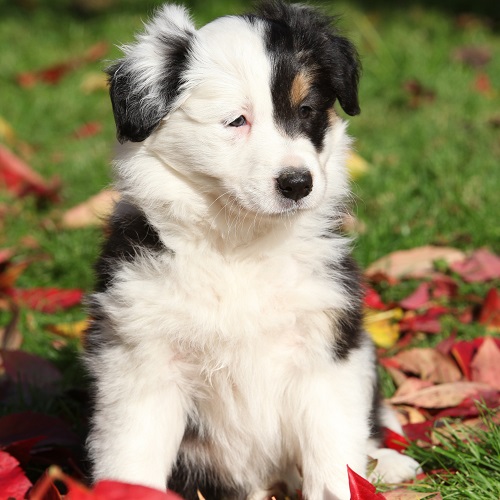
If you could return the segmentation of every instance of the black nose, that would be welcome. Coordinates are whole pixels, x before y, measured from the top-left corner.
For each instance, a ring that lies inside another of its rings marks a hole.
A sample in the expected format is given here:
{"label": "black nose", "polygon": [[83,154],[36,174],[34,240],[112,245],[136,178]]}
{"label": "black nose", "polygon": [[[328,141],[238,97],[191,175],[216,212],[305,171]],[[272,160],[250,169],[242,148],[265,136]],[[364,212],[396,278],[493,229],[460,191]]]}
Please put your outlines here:
{"label": "black nose", "polygon": [[308,170],[303,170],[291,169],[282,172],[276,180],[278,189],[283,196],[289,199],[296,201],[307,196],[312,191],[312,176]]}

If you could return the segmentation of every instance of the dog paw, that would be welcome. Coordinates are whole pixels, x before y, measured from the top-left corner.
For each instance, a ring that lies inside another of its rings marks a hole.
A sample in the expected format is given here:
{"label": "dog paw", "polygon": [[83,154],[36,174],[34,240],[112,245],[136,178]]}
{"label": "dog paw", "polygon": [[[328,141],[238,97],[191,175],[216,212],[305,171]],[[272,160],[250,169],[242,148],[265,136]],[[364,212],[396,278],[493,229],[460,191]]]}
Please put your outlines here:
{"label": "dog paw", "polygon": [[369,479],[372,482],[380,481],[388,483],[398,483],[412,479],[418,474],[423,472],[418,462],[413,459],[394,450],[386,448],[381,448],[370,453],[370,457],[377,460],[377,464],[373,472],[370,474]]}

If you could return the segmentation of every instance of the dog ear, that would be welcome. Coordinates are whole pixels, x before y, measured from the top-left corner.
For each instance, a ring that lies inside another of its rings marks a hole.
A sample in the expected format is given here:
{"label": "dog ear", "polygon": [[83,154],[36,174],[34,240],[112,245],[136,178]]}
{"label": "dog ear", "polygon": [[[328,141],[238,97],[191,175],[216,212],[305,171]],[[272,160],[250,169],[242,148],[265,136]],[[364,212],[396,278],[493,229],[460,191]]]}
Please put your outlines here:
{"label": "dog ear", "polygon": [[172,109],[179,94],[179,89],[182,82],[182,74],[186,67],[190,48],[195,36],[195,29],[186,10],[182,7],[174,5],[167,5],[157,11],[151,21],[146,24],[144,33],[137,36],[135,43],[123,46],[124,57],[107,69],[109,77],[110,94],[117,131],[117,138],[122,143],[126,141],[139,142],[145,140]]}
{"label": "dog ear", "polygon": [[349,115],[353,116],[359,114],[360,110],[358,98],[358,88],[360,72],[360,65],[356,49],[352,43],[344,37],[332,34],[328,34],[330,46],[327,56],[330,60],[330,63],[333,70],[331,77],[332,77],[333,87],[337,98],[343,110]]}

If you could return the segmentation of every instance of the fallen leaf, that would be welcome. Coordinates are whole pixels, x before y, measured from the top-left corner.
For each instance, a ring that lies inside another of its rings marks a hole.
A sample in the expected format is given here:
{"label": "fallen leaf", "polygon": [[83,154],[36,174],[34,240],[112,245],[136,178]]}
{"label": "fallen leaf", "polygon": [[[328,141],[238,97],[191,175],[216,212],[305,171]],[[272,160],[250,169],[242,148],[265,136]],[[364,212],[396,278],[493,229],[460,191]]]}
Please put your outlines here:
{"label": "fallen leaf", "polygon": [[401,488],[396,488],[398,489],[388,491],[384,493],[385,500],[442,500],[441,494],[437,492],[433,493],[428,493],[418,492]]}
{"label": "fallen leaf", "polygon": [[410,331],[411,332],[422,332],[432,334],[438,334],[441,330],[441,326],[439,318],[449,310],[447,308],[440,306],[433,306],[425,312],[421,314],[415,314],[412,310],[405,314],[399,325],[401,331],[404,332]]}
{"label": "fallen leaf", "polygon": [[62,376],[55,366],[47,360],[38,356],[22,351],[11,351],[2,349],[0,352],[0,362],[6,377],[18,388],[22,386],[27,393],[34,388],[49,392],[58,392]]}
{"label": "fallen leaf", "polygon": [[452,347],[451,352],[452,355],[459,366],[466,379],[471,380],[472,376],[471,369],[471,362],[474,355],[477,349],[473,343],[465,341],[459,341]]}
{"label": "fallen leaf", "polygon": [[0,145],[0,185],[16,196],[20,197],[31,194],[54,201],[59,201],[58,191],[60,186],[59,180],[54,179],[47,183],[38,173],[31,169],[28,165],[5,146]]}
{"label": "fallen leaf", "polygon": [[80,438],[74,433],[66,422],[58,418],[35,412],[28,411],[28,412],[13,413],[0,417],[0,447],[5,448],[19,442],[36,438],[43,438],[34,446],[46,448],[53,446],[76,446],[80,444]]}
{"label": "fallen leaf", "polygon": [[63,216],[61,222],[62,227],[70,229],[85,227],[95,225],[102,225],[111,214],[115,205],[119,200],[120,196],[115,190],[104,190],[80,204],[67,211]]}
{"label": "fallen leaf", "polygon": [[102,131],[102,124],[98,122],[89,122],[84,124],[78,128],[73,132],[73,136],[77,139],[82,139],[94,136]]}
{"label": "fallen leaf", "polygon": [[348,466],[347,467],[350,491],[351,495],[351,500],[384,500],[384,496],[381,494],[376,492],[375,486],[354,471]]}
{"label": "fallen leaf", "polygon": [[471,373],[473,381],[485,383],[496,389],[500,390],[500,350],[495,342],[490,338],[486,338],[478,350],[471,363]]}
{"label": "fallen leaf", "polygon": [[434,274],[430,283],[431,293],[433,299],[448,298],[455,297],[458,291],[458,285],[454,279],[449,276],[445,275],[441,273]]}
{"label": "fallen leaf", "polygon": [[482,46],[462,46],[457,48],[453,51],[452,58],[456,61],[464,64],[470,67],[475,68],[480,68],[484,66],[489,63],[492,57],[492,52],[488,47]]}
{"label": "fallen leaf", "polygon": [[92,93],[96,91],[107,91],[109,87],[107,75],[103,72],[91,72],[86,74],[80,86],[80,87],[84,94],[88,94]]}
{"label": "fallen leaf", "polygon": [[364,318],[364,327],[378,347],[389,348],[395,344],[399,336],[399,327],[397,321],[402,317],[402,313],[401,309],[398,308],[387,311],[377,312],[366,311]]}
{"label": "fallen leaf", "polygon": [[426,443],[431,443],[432,441],[431,435],[434,427],[434,423],[428,419],[427,421],[416,423],[411,423],[403,426],[404,433],[410,441],[418,441]]}
{"label": "fallen leaf", "polygon": [[25,494],[32,485],[19,466],[19,462],[14,458],[4,451],[0,451],[0,491],[3,499],[10,500],[21,500],[25,498]]}
{"label": "fallen leaf", "polygon": [[394,395],[394,397],[403,397],[409,394],[412,394],[420,390],[425,388],[434,386],[434,384],[427,380],[422,380],[416,377],[407,377],[407,379],[399,386]]}
{"label": "fallen leaf", "polygon": [[55,480],[63,482],[69,491],[65,496],[65,500],[128,500],[132,499],[151,500],[183,500],[176,494],[169,491],[165,492],[148,487],[135,484],[128,484],[116,481],[108,480],[99,481],[95,484],[94,488],[90,489],[64,473],[57,467],[51,467],[47,472],[43,479],[33,489],[30,495],[30,500],[45,500],[45,494],[51,486]]}
{"label": "fallen leaf", "polygon": [[79,321],[70,323],[61,323],[53,325],[49,325],[45,327],[45,329],[57,335],[68,338],[81,338],[89,327],[89,319]]}
{"label": "fallen leaf", "polygon": [[363,176],[369,169],[369,165],[367,161],[355,152],[351,151],[347,159],[347,168],[349,172],[352,179],[355,180]]}
{"label": "fallen leaf", "polygon": [[479,318],[479,323],[483,324],[490,330],[500,330],[500,294],[497,289],[492,288],[489,291],[484,302]]}
{"label": "fallen leaf", "polygon": [[383,302],[379,294],[372,288],[368,286],[365,286],[364,304],[366,308],[381,310],[386,310],[387,306]]}
{"label": "fallen leaf", "polygon": [[419,309],[423,307],[428,304],[430,300],[430,296],[429,283],[425,282],[420,284],[414,292],[404,299],[399,302],[400,307],[404,309],[413,310]]}
{"label": "fallen leaf", "polygon": [[19,304],[34,310],[46,313],[53,313],[80,304],[83,297],[83,291],[78,289],[61,289],[49,288],[15,289],[10,290],[9,293]]}
{"label": "fallen leaf", "polygon": [[474,90],[478,93],[484,95],[488,97],[492,97],[494,93],[492,85],[490,79],[488,75],[484,73],[481,73],[476,76],[474,83]]}
{"label": "fallen leaf", "polygon": [[483,397],[498,396],[498,391],[483,383],[475,382],[460,381],[450,383],[442,384],[422,389],[413,393],[402,396],[396,396],[389,399],[391,404],[408,404],[423,408],[433,408],[437,409],[453,407],[458,405],[467,398],[472,398],[480,400]]}
{"label": "fallen leaf", "polygon": [[421,278],[431,276],[434,270],[434,262],[438,260],[444,261],[450,265],[455,262],[463,261],[466,258],[464,253],[456,249],[448,247],[423,246],[411,249],[393,252],[379,259],[370,265],[366,271],[366,275],[370,277],[381,273],[392,279],[409,278]]}
{"label": "fallen leaf", "polygon": [[417,108],[423,104],[433,102],[436,96],[435,92],[429,88],[424,86],[419,80],[415,79],[404,81],[403,85],[403,89],[407,92],[409,99],[409,106],[413,108]]}
{"label": "fallen leaf", "polygon": [[65,75],[87,63],[99,60],[106,54],[108,46],[106,42],[99,42],[91,47],[83,54],[68,60],[43,69],[21,73],[17,77],[17,81],[20,86],[27,88],[32,87],[36,84],[41,82],[54,85],[58,83]]}
{"label": "fallen leaf", "polygon": [[401,452],[407,449],[410,443],[405,437],[385,427],[383,430],[384,435],[383,446],[387,448],[393,449],[399,452]]}
{"label": "fallen leaf", "polygon": [[500,278],[500,258],[494,254],[483,248],[475,251],[466,259],[462,261],[457,261],[451,264],[450,268],[459,275],[467,282],[483,282]]}
{"label": "fallen leaf", "polygon": [[455,382],[461,379],[462,375],[456,365],[450,357],[444,355],[435,349],[431,348],[414,348],[398,353],[395,357],[404,371],[417,375],[423,380],[435,383],[440,383]]}

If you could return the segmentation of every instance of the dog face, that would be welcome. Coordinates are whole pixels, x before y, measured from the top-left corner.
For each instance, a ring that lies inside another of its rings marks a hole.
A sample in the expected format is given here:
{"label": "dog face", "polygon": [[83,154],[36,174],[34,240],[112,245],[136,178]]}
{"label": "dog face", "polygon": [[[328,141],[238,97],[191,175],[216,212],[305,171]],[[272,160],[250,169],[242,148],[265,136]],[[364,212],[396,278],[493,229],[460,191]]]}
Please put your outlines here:
{"label": "dog face", "polygon": [[345,112],[352,115],[359,113],[357,96],[358,66],[355,50],[349,42],[334,31],[328,18],[309,8],[273,2],[263,5],[256,15],[221,17],[196,32],[183,8],[168,6],[159,11],[137,43],[124,48],[126,57],[110,69],[111,94],[119,141],[141,142],[168,167],[197,185],[199,190],[239,210],[272,216],[318,207],[330,184],[335,183],[337,173],[340,182],[343,173],[331,167],[331,159],[344,131],[344,125],[333,109],[337,99]]}

